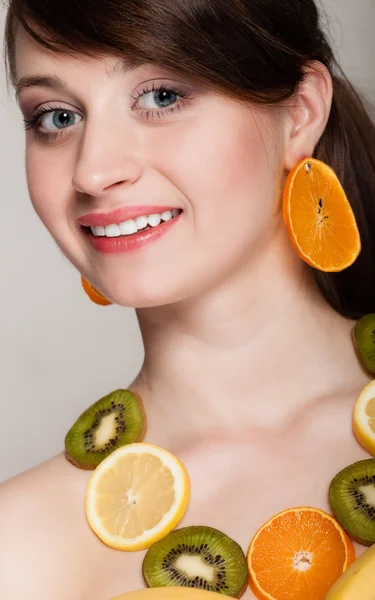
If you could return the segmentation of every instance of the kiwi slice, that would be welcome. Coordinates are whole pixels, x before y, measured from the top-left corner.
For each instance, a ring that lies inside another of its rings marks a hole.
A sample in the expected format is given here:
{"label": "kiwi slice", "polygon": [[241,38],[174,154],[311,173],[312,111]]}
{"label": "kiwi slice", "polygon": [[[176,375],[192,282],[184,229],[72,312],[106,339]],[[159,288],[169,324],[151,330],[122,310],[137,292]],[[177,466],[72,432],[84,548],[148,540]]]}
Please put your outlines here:
{"label": "kiwi slice", "polygon": [[375,541],[375,459],[366,459],[357,462],[345,468],[335,476],[330,485],[329,492],[330,500],[334,515],[338,521],[351,537],[363,545],[372,545]]}
{"label": "kiwi slice", "polygon": [[240,598],[247,588],[248,576],[248,570],[245,556],[240,546],[233,540],[218,530],[207,526],[191,526],[172,531],[165,537],[151,546],[145,556],[143,563],[143,575],[148,587],[162,587],[175,586],[195,588],[224,594],[233,597]]}
{"label": "kiwi slice", "polygon": [[354,343],[357,351],[367,369],[373,374],[375,374],[375,314],[368,314],[357,321],[353,331]]}
{"label": "kiwi slice", "polygon": [[129,390],[119,390],[112,392],[99,400],[83,412],[68,432],[65,438],[65,456],[74,465],[83,469],[95,469],[98,464],[116,449],[127,444],[142,441],[146,430],[146,417],[142,402],[139,396]]}

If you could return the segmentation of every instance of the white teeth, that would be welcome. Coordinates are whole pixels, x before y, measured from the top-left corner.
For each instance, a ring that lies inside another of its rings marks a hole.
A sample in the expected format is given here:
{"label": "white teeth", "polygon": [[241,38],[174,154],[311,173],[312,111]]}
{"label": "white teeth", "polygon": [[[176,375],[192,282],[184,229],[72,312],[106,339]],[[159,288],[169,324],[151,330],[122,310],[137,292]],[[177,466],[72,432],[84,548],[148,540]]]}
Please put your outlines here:
{"label": "white teeth", "polygon": [[114,224],[112,224],[105,227],[105,236],[108,237],[117,237],[121,235],[120,229],[118,225]]}
{"label": "white teeth", "polygon": [[161,221],[161,215],[159,214],[153,214],[148,217],[148,223],[151,227],[155,227],[159,225]]}
{"label": "white teeth", "polygon": [[148,218],[145,216],[140,216],[135,219],[135,222],[138,230],[145,228],[148,224]]}
{"label": "white teeth", "polygon": [[121,235],[127,235],[135,233],[138,231],[138,228],[135,221],[133,220],[130,220],[120,223],[119,227]]}
{"label": "white teeth", "polygon": [[93,235],[97,237],[101,236],[105,236],[105,228],[101,226],[91,226],[90,228]]}
{"label": "white teeth", "polygon": [[96,236],[105,236],[105,227],[103,226],[98,226],[94,227],[91,227],[91,229],[92,233]]}
{"label": "white teeth", "polygon": [[91,230],[94,236],[99,237],[118,237],[122,235],[130,235],[149,226],[154,227],[158,226],[163,221],[168,221],[172,218],[177,216],[181,213],[180,209],[167,210],[161,214],[152,214],[148,216],[140,216],[136,218],[125,221],[119,224],[112,224],[104,227],[102,226],[92,226]]}
{"label": "white teeth", "polygon": [[166,211],[161,214],[161,219],[164,221],[169,221],[172,217],[172,211],[168,210],[170,211]]}

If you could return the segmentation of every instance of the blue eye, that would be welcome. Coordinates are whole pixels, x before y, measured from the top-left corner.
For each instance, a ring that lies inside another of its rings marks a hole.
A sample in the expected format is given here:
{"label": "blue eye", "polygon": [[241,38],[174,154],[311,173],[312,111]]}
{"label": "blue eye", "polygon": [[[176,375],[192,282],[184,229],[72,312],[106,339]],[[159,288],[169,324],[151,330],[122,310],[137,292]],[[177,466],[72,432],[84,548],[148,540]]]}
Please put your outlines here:
{"label": "blue eye", "polygon": [[64,133],[62,132],[80,122],[83,118],[77,113],[68,109],[57,107],[39,107],[31,118],[27,119],[23,119],[26,130],[33,130],[40,139],[44,138],[52,141],[53,138]]}
{"label": "blue eye", "polygon": [[[163,89],[147,92],[139,96],[143,99],[147,98],[149,95],[149,99],[151,102],[155,102],[157,108],[167,108],[174,104],[178,101],[179,95],[172,90]],[[148,110],[151,110],[155,108],[147,102],[144,108]]]}
{"label": "blue eye", "polygon": [[[190,94],[188,89],[175,86],[172,89],[162,84],[157,86],[153,84],[151,89],[146,85],[143,89],[134,99],[137,101],[134,108],[135,112],[139,112],[142,118],[156,117],[160,119],[165,115],[181,110],[183,104],[187,103],[194,99]],[[74,111],[63,107],[51,106],[39,107],[29,119],[23,119],[26,130],[33,130],[36,137],[41,140],[50,141],[56,141],[66,135],[64,131],[71,128],[81,122],[83,117]]]}
{"label": "blue eye", "polygon": [[50,131],[54,131],[57,129],[64,129],[71,126],[76,124],[81,119],[80,115],[69,110],[62,109],[60,110],[55,110],[44,113],[41,118],[40,123],[44,130]]}
{"label": "blue eye", "polygon": [[153,83],[151,89],[147,83],[140,93],[139,91],[134,99],[138,102],[136,102],[137,111],[141,113],[142,117],[150,118],[150,117],[158,117],[159,119],[167,113],[172,113],[181,110],[182,104],[193,100],[193,96],[191,96],[188,89],[176,85],[169,87],[163,84],[158,84]]}

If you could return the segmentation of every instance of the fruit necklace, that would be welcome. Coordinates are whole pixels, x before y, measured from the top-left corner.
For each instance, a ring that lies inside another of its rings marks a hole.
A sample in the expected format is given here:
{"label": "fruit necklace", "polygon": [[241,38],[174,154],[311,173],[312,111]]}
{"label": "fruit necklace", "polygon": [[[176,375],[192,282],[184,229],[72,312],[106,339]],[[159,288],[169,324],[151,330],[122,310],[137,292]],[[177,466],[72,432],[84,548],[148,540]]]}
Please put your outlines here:
{"label": "fruit necklace", "polygon": [[[66,458],[77,467],[93,470],[86,492],[86,512],[88,523],[97,536],[109,547],[124,551],[147,550],[141,567],[147,588],[195,588],[239,598],[249,586],[258,600],[374,600],[375,544],[375,458],[359,461],[345,468],[334,477],[329,487],[329,497],[333,515],[313,507],[290,508],[273,516],[256,532],[245,555],[239,544],[224,533],[211,527],[198,525],[176,528],[186,511],[190,496],[190,481],[187,471],[179,459],[165,449],[143,442],[146,430],[146,417],[141,398],[130,390],[116,390],[99,400],[81,415],[65,437]],[[317,270],[339,272],[352,265],[360,253],[361,243],[358,228],[349,202],[333,169],[317,159],[309,158],[300,161],[288,176],[284,191],[283,216],[291,242],[300,257]],[[375,378],[359,395],[353,411],[353,430],[358,442],[375,457]],[[375,313],[361,318],[354,327],[353,337],[358,356],[369,372],[375,375]],[[112,304],[81,275],[84,290],[95,303],[103,305]],[[357,561],[352,540],[371,547]],[[167,220],[176,216],[168,211],[160,217]]]}
{"label": "fruit necklace", "polygon": [[[86,513],[89,525],[98,537],[109,547],[124,551],[148,550],[141,566],[147,587],[163,587],[176,586],[197,588],[239,598],[249,586],[258,599],[266,600],[370,600],[374,588],[375,554],[375,458],[361,460],[344,469],[333,478],[329,488],[329,495],[333,516],[313,506],[288,509],[274,516],[258,530],[251,542],[246,556],[239,544],[222,532],[211,527],[198,525],[175,529],[186,511],[190,495],[190,483],[188,473],[179,459],[165,449],[143,442],[147,420],[141,398],[130,390],[116,390],[97,401],[80,416],[67,434],[65,440],[65,457],[77,467],[94,470],[88,485],[86,499]],[[371,455],[375,457],[375,379],[363,389],[356,402],[353,413],[353,430],[359,442]],[[375,374],[375,313],[358,320],[353,331],[357,353],[368,370]],[[351,538],[365,545],[374,545],[356,561],[355,550]]]}

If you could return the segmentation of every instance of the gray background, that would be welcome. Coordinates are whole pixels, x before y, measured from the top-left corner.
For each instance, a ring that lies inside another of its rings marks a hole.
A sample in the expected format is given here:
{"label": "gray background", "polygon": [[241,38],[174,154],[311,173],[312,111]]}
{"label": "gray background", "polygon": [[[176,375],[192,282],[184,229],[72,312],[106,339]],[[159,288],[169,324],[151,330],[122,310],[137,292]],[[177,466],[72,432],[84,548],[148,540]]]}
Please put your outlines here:
{"label": "gray background", "polygon": [[[0,482],[47,459],[62,450],[65,433],[83,410],[103,395],[119,387],[126,387],[137,373],[143,361],[143,348],[134,311],[116,306],[100,307],[90,302],[81,289],[79,275],[63,256],[34,213],[28,198],[24,172],[24,134],[20,114],[6,87],[4,69],[1,64],[0,73],[0,165],[1,199],[0,265],[1,279],[0,312]],[[322,4],[329,18],[328,25],[331,38],[342,65],[354,83],[361,88],[369,100],[375,104],[375,38],[375,0],[323,0]],[[3,32],[4,10],[0,9],[0,25]]]}

